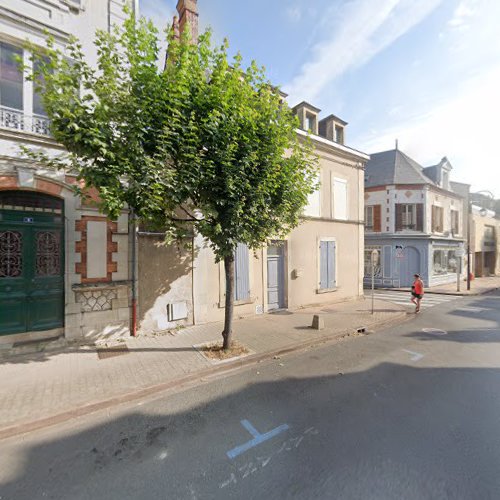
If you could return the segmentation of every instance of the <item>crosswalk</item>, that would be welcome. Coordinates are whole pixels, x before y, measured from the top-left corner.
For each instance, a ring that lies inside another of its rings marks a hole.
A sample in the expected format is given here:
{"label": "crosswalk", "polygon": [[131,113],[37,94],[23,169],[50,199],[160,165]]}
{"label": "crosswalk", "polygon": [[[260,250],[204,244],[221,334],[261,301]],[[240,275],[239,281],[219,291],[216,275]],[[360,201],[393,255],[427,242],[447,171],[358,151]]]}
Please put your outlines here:
{"label": "crosswalk", "polygon": [[[410,292],[386,290],[375,290],[374,298],[378,300],[383,300],[409,307],[414,308],[414,306],[410,301],[411,296]],[[426,293],[421,303],[421,309],[424,309],[436,306],[457,299],[457,296]],[[371,298],[371,291],[365,289],[365,298]]]}

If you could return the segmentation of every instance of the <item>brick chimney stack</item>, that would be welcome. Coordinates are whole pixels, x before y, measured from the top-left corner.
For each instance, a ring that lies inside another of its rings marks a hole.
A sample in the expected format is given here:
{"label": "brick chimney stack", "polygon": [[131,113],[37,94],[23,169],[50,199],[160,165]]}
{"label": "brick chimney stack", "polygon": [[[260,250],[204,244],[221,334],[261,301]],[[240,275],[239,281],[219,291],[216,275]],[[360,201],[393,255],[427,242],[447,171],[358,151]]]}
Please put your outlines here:
{"label": "brick chimney stack", "polygon": [[173,17],[173,22],[172,27],[174,38],[177,40],[179,40],[180,36],[180,31],[178,17],[176,16]]}
{"label": "brick chimney stack", "polygon": [[189,24],[191,31],[191,38],[193,43],[197,43],[198,39],[198,13],[197,0],[178,0],[177,7],[176,6],[179,16],[179,27],[180,33],[182,33],[187,23]]}

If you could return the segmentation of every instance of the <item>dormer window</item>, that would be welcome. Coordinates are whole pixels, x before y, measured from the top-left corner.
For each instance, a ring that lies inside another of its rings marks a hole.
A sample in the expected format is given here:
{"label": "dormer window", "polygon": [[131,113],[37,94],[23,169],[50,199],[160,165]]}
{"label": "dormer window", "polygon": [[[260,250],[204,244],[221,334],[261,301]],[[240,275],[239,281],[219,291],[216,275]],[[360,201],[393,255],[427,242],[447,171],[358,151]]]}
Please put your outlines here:
{"label": "dormer window", "polygon": [[292,109],[297,115],[299,119],[301,129],[309,132],[315,135],[318,135],[318,115],[321,110],[304,101],[293,108]]}
{"label": "dormer window", "polygon": [[334,137],[334,141],[340,144],[344,144],[344,127],[343,127],[339,125],[335,125],[334,132],[335,130]]}
{"label": "dormer window", "polygon": [[312,133],[316,133],[317,128],[316,124],[317,122],[316,115],[308,113],[306,113],[306,121],[305,119],[306,126],[306,130],[311,132]]}
{"label": "dormer window", "polygon": [[344,144],[345,138],[344,130],[347,123],[341,119],[336,116],[332,114],[327,117],[322,119],[319,123],[319,135],[333,142],[337,142],[339,144]]}

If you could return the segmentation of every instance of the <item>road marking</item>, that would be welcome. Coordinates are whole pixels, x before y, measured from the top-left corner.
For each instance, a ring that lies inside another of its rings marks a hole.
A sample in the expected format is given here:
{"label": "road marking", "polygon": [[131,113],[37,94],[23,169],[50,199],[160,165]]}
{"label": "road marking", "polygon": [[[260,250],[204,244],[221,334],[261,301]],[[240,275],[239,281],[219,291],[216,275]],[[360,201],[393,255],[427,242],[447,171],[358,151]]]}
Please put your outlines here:
{"label": "road marking", "polygon": [[248,420],[242,420],[240,423],[254,438],[245,443],[230,450],[226,453],[229,458],[233,459],[241,454],[258,445],[268,440],[289,429],[289,427],[287,424],[283,424],[277,427],[266,433],[262,434],[257,431]]}
{"label": "road marking", "polygon": [[[258,456],[250,461],[237,468],[234,465],[230,477],[225,481],[219,484],[219,488],[222,489],[234,484],[238,484],[238,482],[251,476],[265,468],[271,461],[279,457],[280,455],[292,452],[298,448],[306,437],[318,435],[319,431],[315,427],[310,427],[300,434],[292,437],[281,443],[281,446],[276,451],[271,451],[270,455],[264,456]],[[256,432],[254,428],[251,425],[250,427]]]}
{"label": "road marking", "polygon": [[466,312],[477,313],[482,312],[485,310],[482,308],[473,307],[467,306],[463,306],[465,307],[458,308],[453,311]]}
{"label": "road marking", "polygon": [[441,329],[431,328],[423,328],[422,330],[423,332],[431,334],[440,336],[447,335],[447,332]]}
{"label": "road marking", "polygon": [[411,360],[413,361],[417,361],[423,358],[424,356],[423,354],[415,352],[410,350],[405,349],[401,349],[405,352],[411,355]]}

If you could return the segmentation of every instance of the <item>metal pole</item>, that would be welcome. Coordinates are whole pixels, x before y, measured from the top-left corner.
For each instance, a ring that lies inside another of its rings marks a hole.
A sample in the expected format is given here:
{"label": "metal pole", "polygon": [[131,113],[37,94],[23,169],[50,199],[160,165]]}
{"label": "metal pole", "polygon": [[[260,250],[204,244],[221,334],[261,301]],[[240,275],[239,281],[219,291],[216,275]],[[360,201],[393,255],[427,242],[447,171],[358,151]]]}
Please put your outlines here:
{"label": "metal pole", "polygon": [[467,290],[470,291],[471,286],[470,279],[471,269],[471,265],[470,258],[471,260],[470,251],[470,222],[471,214],[470,216],[471,208],[471,203],[470,200],[468,204],[467,221]]}
{"label": "metal pole", "polygon": [[371,270],[372,278],[371,282],[372,296],[372,302],[371,313],[373,316],[374,312],[374,267],[375,249],[371,254]]}

